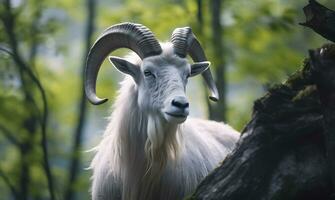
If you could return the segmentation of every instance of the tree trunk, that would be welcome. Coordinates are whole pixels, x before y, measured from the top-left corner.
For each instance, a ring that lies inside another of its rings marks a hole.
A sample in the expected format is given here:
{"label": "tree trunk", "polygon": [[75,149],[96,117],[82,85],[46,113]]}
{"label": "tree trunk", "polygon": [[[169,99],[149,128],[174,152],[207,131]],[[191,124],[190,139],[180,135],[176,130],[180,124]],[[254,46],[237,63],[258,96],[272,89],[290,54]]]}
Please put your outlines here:
{"label": "tree trunk", "polygon": [[[30,172],[29,162],[29,154],[32,149],[32,146],[38,123],[41,127],[41,139],[40,144],[43,154],[42,164],[46,177],[51,200],[55,199],[52,173],[49,161],[47,142],[47,136],[48,106],[46,94],[43,86],[40,81],[32,70],[32,68],[24,58],[19,50],[19,39],[15,31],[17,23],[16,12],[12,9],[10,0],[6,0],[2,2],[4,10],[0,17],[0,20],[3,24],[5,33],[7,37],[8,43],[10,49],[0,48],[10,55],[15,63],[18,69],[22,86],[22,91],[25,99],[24,99],[27,109],[31,111],[29,117],[25,120],[23,125],[29,134],[29,137],[24,139],[25,141],[17,143],[20,149],[21,163],[20,186],[21,186],[20,193],[20,199],[28,199],[29,193]],[[42,111],[39,110],[37,102],[34,97],[33,89],[36,87],[41,96],[42,104]]]}
{"label": "tree trunk", "polygon": [[[285,83],[270,89],[266,95],[255,102],[252,119],[244,129],[236,148],[223,162],[221,166],[216,169],[201,182],[193,195],[188,199],[223,199],[228,200],[255,199],[259,200],[276,199],[280,200],[311,199],[335,199],[335,124],[335,44],[328,44],[319,49],[310,51],[310,59],[306,59],[303,68],[291,76]],[[329,23],[335,23],[335,15],[333,11],[327,10],[315,1],[310,1],[309,5],[304,8],[308,20],[306,25],[317,18],[322,26],[330,28],[317,29],[317,32],[333,41],[334,35],[331,34],[333,27]],[[328,17],[319,18],[324,15],[323,11],[327,12]]]}
{"label": "tree trunk", "polygon": [[91,46],[92,37],[94,29],[94,24],[96,9],[96,0],[87,0],[86,4],[88,13],[87,20],[86,28],[85,43],[86,44],[84,53],[83,57],[82,72],[81,89],[81,93],[78,111],[79,111],[77,125],[75,131],[72,150],[71,155],[71,159],[69,169],[69,177],[67,185],[65,191],[64,200],[72,200],[75,193],[74,186],[80,171],[79,165],[80,167],[81,151],[83,131],[85,121],[87,106],[87,102],[84,89],[84,75],[85,71],[84,71],[86,63],[86,57]]}
{"label": "tree trunk", "polygon": [[221,14],[221,8],[224,0],[210,0],[211,15],[212,37],[211,39],[213,48],[214,55],[213,53],[214,57],[212,68],[214,72],[220,100],[215,103],[210,103],[208,108],[209,112],[209,118],[213,120],[220,121],[225,121],[226,104],[225,93],[226,93],[225,70],[224,54],[223,41],[222,42],[223,36],[223,31],[222,26],[220,22]]}

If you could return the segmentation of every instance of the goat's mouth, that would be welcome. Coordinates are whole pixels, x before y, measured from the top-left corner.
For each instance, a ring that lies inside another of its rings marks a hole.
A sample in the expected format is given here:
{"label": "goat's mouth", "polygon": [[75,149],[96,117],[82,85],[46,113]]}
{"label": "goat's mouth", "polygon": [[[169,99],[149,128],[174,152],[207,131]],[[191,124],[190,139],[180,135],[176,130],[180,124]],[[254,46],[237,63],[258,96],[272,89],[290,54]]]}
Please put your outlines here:
{"label": "goat's mouth", "polygon": [[165,118],[167,122],[173,123],[177,123],[178,124],[184,122],[188,116],[188,112],[164,112],[164,118]]}
{"label": "goat's mouth", "polygon": [[178,118],[185,118],[189,115],[182,113],[173,113],[165,112],[165,114],[166,114],[173,117]]}

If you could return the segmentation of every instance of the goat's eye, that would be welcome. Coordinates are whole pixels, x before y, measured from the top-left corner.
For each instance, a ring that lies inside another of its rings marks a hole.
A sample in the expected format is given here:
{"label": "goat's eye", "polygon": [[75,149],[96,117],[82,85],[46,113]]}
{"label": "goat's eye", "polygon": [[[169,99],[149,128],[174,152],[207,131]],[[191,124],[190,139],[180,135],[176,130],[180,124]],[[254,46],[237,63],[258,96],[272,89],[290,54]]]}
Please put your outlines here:
{"label": "goat's eye", "polygon": [[144,76],[146,77],[150,77],[149,76],[155,77],[153,73],[151,71],[147,70],[144,71]]}

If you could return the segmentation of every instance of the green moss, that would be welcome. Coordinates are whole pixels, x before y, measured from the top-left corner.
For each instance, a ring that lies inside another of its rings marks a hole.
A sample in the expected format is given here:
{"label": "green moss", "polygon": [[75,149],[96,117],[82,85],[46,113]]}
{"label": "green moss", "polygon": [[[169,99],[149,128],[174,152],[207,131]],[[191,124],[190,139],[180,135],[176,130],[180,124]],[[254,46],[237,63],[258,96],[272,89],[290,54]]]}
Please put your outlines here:
{"label": "green moss", "polygon": [[182,200],[196,200],[191,196],[193,195],[189,195],[187,196]]}
{"label": "green moss", "polygon": [[311,73],[310,68],[309,59],[304,59],[301,68],[298,70],[288,78],[288,79],[284,84],[289,87],[293,89],[296,89],[301,87],[302,86],[311,84],[312,79],[311,78]]}
{"label": "green moss", "polygon": [[293,103],[294,102],[304,99],[306,97],[313,95],[317,90],[316,85],[309,85],[307,86],[303,89],[298,92],[297,95],[292,98]]}

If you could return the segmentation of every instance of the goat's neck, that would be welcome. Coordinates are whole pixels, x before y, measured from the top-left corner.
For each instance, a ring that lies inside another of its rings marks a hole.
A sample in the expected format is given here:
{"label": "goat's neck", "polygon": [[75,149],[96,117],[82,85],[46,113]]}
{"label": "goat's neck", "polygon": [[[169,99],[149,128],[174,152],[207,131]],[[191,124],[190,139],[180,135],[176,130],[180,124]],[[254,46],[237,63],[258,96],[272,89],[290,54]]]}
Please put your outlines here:
{"label": "goat's neck", "polygon": [[138,94],[136,86],[125,81],[122,86],[121,91],[115,103],[116,107],[113,113],[111,124],[116,133],[114,140],[114,154],[116,163],[120,163],[119,169],[123,183],[123,190],[124,199],[147,199],[159,186],[160,176],[164,169],[167,163],[173,164],[177,157],[181,143],[181,139],[178,133],[179,126],[175,124],[168,124],[157,114],[148,112],[140,109],[137,102]]}
{"label": "goat's neck", "polygon": [[114,112],[118,113],[122,117],[119,122],[118,129],[120,146],[122,147],[122,151],[120,153],[120,158],[128,164],[136,164],[138,168],[138,164],[145,162],[147,169],[154,167],[161,169],[165,166],[167,160],[173,161],[178,155],[181,139],[178,133],[179,126],[176,124],[169,124],[158,114],[146,111],[140,109],[137,102],[138,92],[135,85],[131,85],[126,88],[122,88],[122,92],[116,100],[123,103],[115,102],[118,106]]}

